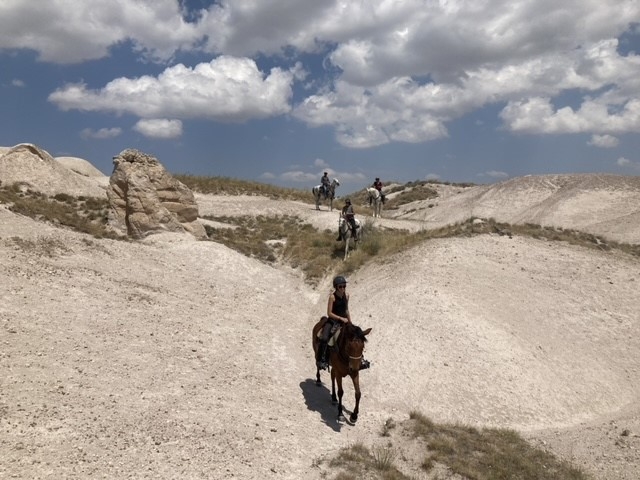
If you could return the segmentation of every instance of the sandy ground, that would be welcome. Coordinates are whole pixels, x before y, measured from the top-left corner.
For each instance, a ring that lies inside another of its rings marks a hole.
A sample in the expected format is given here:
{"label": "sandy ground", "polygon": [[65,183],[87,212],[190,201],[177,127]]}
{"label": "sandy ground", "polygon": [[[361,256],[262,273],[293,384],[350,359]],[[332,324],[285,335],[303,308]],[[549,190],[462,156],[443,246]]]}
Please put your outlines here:
{"label": "sandy ground", "polygon": [[[358,441],[370,446],[391,441],[402,457],[414,455],[412,444],[392,429],[390,438],[380,436],[385,420],[404,421],[414,409],[438,421],[515,428],[534,443],[580,465],[600,480],[637,480],[640,469],[640,268],[636,257],[529,238],[488,235],[434,241],[362,269],[348,279],[354,323],[373,329],[365,353],[374,366],[361,374],[363,395],[358,423],[339,422],[329,396],[330,382],[317,387],[309,332],[325,310],[330,277],[318,289],[305,284],[298,270],[262,264],[214,242],[198,242],[185,235],[155,235],[140,243],[99,240],[15,215],[0,207],[0,478],[324,479],[326,465],[319,461]],[[201,215],[295,214],[321,228],[336,229],[338,214],[306,204],[260,198],[198,195]],[[437,220],[400,212],[385,212],[379,223],[389,228],[420,229]],[[473,207],[458,199],[460,192],[438,204],[454,218]],[[615,223],[618,231],[640,243],[633,232],[602,216],[596,224]],[[346,410],[353,408],[353,388],[346,383]],[[423,472],[407,470],[415,478],[431,478]],[[518,206],[519,197],[500,204]]]}

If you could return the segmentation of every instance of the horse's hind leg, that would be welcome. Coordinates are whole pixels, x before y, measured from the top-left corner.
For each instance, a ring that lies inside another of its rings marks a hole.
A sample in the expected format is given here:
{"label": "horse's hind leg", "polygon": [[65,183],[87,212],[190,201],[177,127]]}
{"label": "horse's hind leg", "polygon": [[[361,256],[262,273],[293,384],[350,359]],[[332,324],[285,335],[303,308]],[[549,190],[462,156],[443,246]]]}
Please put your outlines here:
{"label": "horse's hind leg", "polygon": [[333,369],[332,368],[331,376],[332,386],[331,395],[332,403],[335,404],[337,403],[336,389],[335,385],[336,383],[336,379],[335,374]]}
{"label": "horse's hind leg", "polygon": [[316,377],[316,385],[320,386],[321,385],[320,370],[321,369],[317,368]]}

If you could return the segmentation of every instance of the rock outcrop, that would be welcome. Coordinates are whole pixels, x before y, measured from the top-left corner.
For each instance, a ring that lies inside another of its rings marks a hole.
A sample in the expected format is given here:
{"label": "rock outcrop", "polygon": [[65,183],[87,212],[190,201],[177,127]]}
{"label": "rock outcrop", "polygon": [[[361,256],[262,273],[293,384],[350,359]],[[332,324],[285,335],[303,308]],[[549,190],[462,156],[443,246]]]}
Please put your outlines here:
{"label": "rock outcrop", "polygon": [[62,193],[73,196],[79,196],[105,198],[105,186],[95,179],[81,174],[68,168],[62,163],[55,160],[48,152],[33,144],[23,143],[10,148],[4,148],[0,150],[0,180],[3,185],[20,184],[24,189],[28,189],[52,196]]}
{"label": "rock outcrop", "polygon": [[114,170],[110,178],[107,193],[110,206],[109,221],[111,227],[134,238],[140,239],[154,233],[165,232],[188,232],[200,239],[206,238],[204,227],[198,221],[198,207],[193,194],[189,188],[169,174],[156,158],[134,149],[126,149],[113,159]]}

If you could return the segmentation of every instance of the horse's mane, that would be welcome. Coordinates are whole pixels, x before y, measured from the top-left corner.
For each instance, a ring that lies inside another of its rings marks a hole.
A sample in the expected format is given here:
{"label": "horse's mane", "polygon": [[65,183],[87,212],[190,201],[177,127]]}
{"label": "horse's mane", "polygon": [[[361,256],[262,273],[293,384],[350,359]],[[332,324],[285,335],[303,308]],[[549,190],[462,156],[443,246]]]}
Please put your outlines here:
{"label": "horse's mane", "polygon": [[351,323],[346,323],[344,329],[345,339],[355,338],[364,341],[362,342],[367,342],[367,339],[362,329],[358,326]]}

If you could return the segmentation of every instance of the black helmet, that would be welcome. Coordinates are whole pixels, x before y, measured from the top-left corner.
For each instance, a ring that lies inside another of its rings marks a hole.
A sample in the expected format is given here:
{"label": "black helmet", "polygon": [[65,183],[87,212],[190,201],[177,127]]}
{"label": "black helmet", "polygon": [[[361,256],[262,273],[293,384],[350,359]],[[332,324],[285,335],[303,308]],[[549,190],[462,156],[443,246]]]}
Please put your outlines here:
{"label": "black helmet", "polygon": [[336,276],[333,280],[333,287],[337,289],[338,285],[346,284],[347,283],[347,279],[343,276]]}
{"label": "black helmet", "polygon": [[380,180],[379,177],[376,177],[375,180],[378,181]]}
{"label": "black helmet", "polygon": [[328,175],[328,171],[327,173],[325,170],[324,175]]}
{"label": "black helmet", "polygon": [[351,204],[351,200],[348,198],[346,199],[345,200],[345,204]]}

